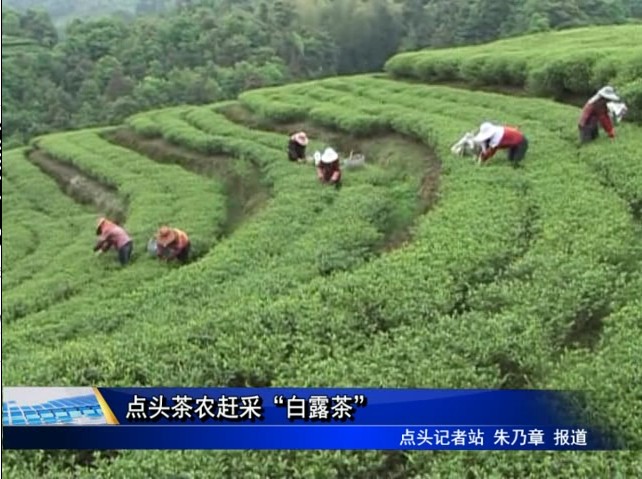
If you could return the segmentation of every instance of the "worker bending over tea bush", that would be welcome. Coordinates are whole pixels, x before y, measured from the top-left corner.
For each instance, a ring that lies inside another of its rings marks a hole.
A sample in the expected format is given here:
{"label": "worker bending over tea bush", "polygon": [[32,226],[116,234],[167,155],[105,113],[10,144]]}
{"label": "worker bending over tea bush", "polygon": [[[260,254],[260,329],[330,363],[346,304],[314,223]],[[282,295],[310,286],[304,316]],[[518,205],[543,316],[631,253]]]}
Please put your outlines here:
{"label": "worker bending over tea bush", "polygon": [[327,148],[320,157],[315,159],[318,179],[323,183],[328,184],[333,184],[337,189],[341,188],[341,175],[342,175],[338,153],[333,148]]}
{"label": "worker bending over tea bush", "polygon": [[113,247],[117,250],[120,264],[124,266],[130,261],[133,248],[133,241],[125,230],[113,222],[103,217],[98,219],[96,233],[99,237],[94,248],[95,254],[100,255]]}
{"label": "worker bending over tea bush", "polygon": [[175,259],[182,263],[188,262],[191,246],[190,239],[186,233],[179,229],[166,226],[162,226],[158,231],[156,235],[157,254],[158,258],[169,261]]}
{"label": "worker bending over tea bush", "polygon": [[489,122],[484,122],[481,125],[478,133],[473,140],[483,148],[479,158],[480,165],[486,162],[500,149],[508,149],[508,159],[516,168],[525,156],[528,149],[528,141],[524,134],[514,127],[495,125]]}
{"label": "worker bending over tea bush", "polygon": [[305,132],[301,131],[291,135],[289,139],[288,146],[288,159],[293,162],[304,162],[306,155],[306,148],[309,141],[307,136]]}
{"label": "worker bending over tea bush", "polygon": [[614,126],[609,113],[608,104],[609,101],[619,102],[620,99],[611,86],[605,86],[589,99],[582,109],[578,124],[580,143],[584,144],[598,138],[599,131],[598,122],[612,140],[615,136]]}

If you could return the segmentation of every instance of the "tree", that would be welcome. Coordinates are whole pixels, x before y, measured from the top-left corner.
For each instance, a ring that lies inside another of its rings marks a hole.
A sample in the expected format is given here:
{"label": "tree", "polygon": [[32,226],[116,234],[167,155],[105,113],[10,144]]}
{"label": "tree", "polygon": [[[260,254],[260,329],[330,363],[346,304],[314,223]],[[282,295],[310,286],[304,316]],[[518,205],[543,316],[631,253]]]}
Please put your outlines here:
{"label": "tree", "polygon": [[122,97],[131,94],[135,86],[134,80],[124,75],[122,68],[118,68],[113,70],[106,86],[103,91],[106,98],[109,102],[113,102]]}
{"label": "tree", "polygon": [[587,17],[591,19],[591,23],[602,24],[623,23],[626,19],[630,11],[622,1],[618,0],[604,1],[606,0],[578,0],[578,5],[581,11],[585,12]]}
{"label": "tree", "polygon": [[403,33],[402,24],[396,16],[392,12],[386,0],[374,0],[371,11],[369,15],[371,23],[371,30],[368,36],[369,47],[367,51],[369,54],[368,70],[380,70],[387,59],[399,50],[401,39]]}
{"label": "tree", "polygon": [[401,14],[401,28],[405,33],[400,49],[405,50],[415,50],[427,45],[430,37],[430,32],[427,26],[426,11],[425,7],[428,2],[425,0],[407,0],[402,3]]}
{"label": "tree", "polygon": [[[387,58],[401,49],[449,46],[493,40],[500,37],[592,23],[618,23],[633,15],[642,16],[642,0],[369,0],[273,0],[195,0],[189,1],[107,0],[6,0],[5,5],[17,5],[19,10],[3,9],[2,30],[12,38],[3,38],[3,70],[13,81],[3,84],[3,109],[12,112],[5,125],[5,136],[28,140],[32,135],[67,127],[119,121],[131,112],[187,102],[202,103],[233,97],[245,89],[331,75],[378,71]],[[38,3],[57,16],[83,16],[68,23],[59,38],[51,18],[44,10],[28,10]],[[121,10],[128,18],[85,19],[85,11],[93,16]],[[166,5],[172,12],[162,12]],[[135,11],[144,16],[132,17]]]}
{"label": "tree", "polygon": [[624,3],[629,16],[636,18],[642,18],[642,0],[626,0]]}
{"label": "tree", "polygon": [[516,6],[514,1],[508,0],[475,0],[470,7],[466,6],[466,16],[467,20],[465,29],[466,31],[464,39],[467,43],[480,43],[489,41],[498,37],[502,29],[503,19],[510,18]]}
{"label": "tree", "polygon": [[20,14],[15,10],[8,8],[3,8],[2,13],[2,31],[3,35],[7,36],[11,36],[18,37],[24,33],[21,27],[21,23]]}
{"label": "tree", "polygon": [[51,47],[57,43],[58,39],[58,34],[48,14],[43,10],[28,9],[24,14],[20,16],[19,23],[19,27],[22,34],[28,38],[34,39],[41,45],[47,47]]}

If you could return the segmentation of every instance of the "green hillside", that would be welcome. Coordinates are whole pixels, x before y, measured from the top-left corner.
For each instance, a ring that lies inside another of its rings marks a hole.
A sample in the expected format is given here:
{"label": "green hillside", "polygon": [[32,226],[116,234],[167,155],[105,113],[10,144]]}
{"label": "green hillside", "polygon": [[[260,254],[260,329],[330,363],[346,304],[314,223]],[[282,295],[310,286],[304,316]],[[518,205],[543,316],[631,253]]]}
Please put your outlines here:
{"label": "green hillside", "polygon": [[[8,9],[14,9],[20,11],[25,11],[30,9],[46,11],[51,17],[55,25],[60,28],[65,26],[75,19],[87,19],[105,17],[113,14],[124,13],[128,14],[132,16],[137,12],[137,5],[144,7],[148,5],[150,1],[128,0],[85,0],[80,2],[72,0],[5,0],[2,5]],[[161,0],[154,0],[159,10],[163,10],[169,2]]]}
{"label": "green hillside", "polygon": [[642,25],[634,25],[594,27],[531,35],[475,46],[421,51],[398,54],[386,63],[385,70],[395,77],[430,82],[463,82],[472,86],[524,87],[529,93],[562,99],[570,95],[590,96],[594,90],[607,83],[615,84],[633,108],[631,117],[642,121]]}
{"label": "green hillside", "polygon": [[43,51],[45,50],[32,39],[2,35],[2,57],[3,59],[22,54],[33,54]]}
{"label": "green hillside", "polygon": [[[624,123],[614,143],[601,139],[579,150],[576,145],[578,108],[541,99],[513,97],[362,74],[247,92],[234,102],[159,110],[133,116],[121,127],[54,134],[36,139],[31,148],[4,152],[6,219],[3,282],[3,385],[111,386],[164,385],[558,388],[588,389],[595,415],[618,425],[622,439],[638,449],[642,444],[642,393],[639,384],[642,349],[642,192],[642,127]],[[640,453],[563,453],[235,452],[161,452],[127,451],[96,453],[62,451],[45,453],[4,453],[2,471],[12,477],[91,478],[195,478],[218,477],[261,478],[642,477]],[[485,119],[519,125],[532,142],[523,169],[512,169],[501,154],[483,169],[450,153],[450,145]],[[367,167],[347,170],[342,191],[319,186],[311,166],[293,165],[285,159],[286,133],[304,127],[312,139],[309,151],[331,144],[347,155],[352,151],[366,154]],[[188,231],[196,244],[197,260],[182,268],[163,266],[147,256],[144,244],[159,224],[167,221]],[[134,262],[122,271],[112,256],[92,257],[94,221],[100,211],[121,218],[135,240]]]}

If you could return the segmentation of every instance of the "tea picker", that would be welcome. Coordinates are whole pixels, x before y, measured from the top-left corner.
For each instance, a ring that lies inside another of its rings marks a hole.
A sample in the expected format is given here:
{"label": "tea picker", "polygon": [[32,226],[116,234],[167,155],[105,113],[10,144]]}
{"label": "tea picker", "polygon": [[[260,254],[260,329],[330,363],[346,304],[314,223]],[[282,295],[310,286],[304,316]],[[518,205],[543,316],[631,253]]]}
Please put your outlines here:
{"label": "tea picker", "polygon": [[289,161],[302,163],[306,160],[306,148],[309,142],[307,135],[304,131],[300,131],[291,135],[290,135],[288,143],[288,157]]}
{"label": "tea picker", "polygon": [[334,185],[337,189],[341,188],[341,177],[342,175],[338,152],[328,146],[322,154],[317,151],[314,156],[317,175],[318,178],[321,183]]}
{"label": "tea picker", "polygon": [[578,123],[580,145],[596,140],[599,135],[599,125],[601,125],[609,138],[615,139],[615,132],[611,112],[616,109],[620,111],[621,115],[624,115],[626,108],[619,107],[615,105],[608,106],[609,102],[622,103],[612,86],[605,86],[598,91],[595,95],[588,100],[582,109]]}
{"label": "tea picker", "polygon": [[482,151],[479,157],[479,164],[484,164],[500,149],[508,149],[508,159],[516,168],[525,156],[529,145],[528,140],[525,135],[516,128],[508,126],[496,125],[489,122],[485,122],[481,124],[478,134],[474,138],[474,142],[482,146]]}
{"label": "tea picker", "polygon": [[133,241],[126,231],[122,227],[111,221],[105,218],[99,218],[97,222],[96,234],[98,238],[93,250],[96,255],[100,255],[113,248],[117,251],[119,263],[124,266],[130,262],[133,249]]}
{"label": "tea picker", "polygon": [[[355,154],[352,149],[348,158],[340,161],[341,167],[347,169],[357,169],[365,166],[366,160],[364,155],[360,153]],[[319,166],[322,156],[322,152],[316,151],[313,156],[307,158],[307,162],[316,166]]]}
{"label": "tea picker", "polygon": [[180,229],[167,226],[162,226],[158,231],[153,239],[148,242],[148,251],[152,255],[154,251],[157,257],[167,261],[175,259],[182,263],[186,263],[189,258],[191,247],[191,243],[187,234]]}

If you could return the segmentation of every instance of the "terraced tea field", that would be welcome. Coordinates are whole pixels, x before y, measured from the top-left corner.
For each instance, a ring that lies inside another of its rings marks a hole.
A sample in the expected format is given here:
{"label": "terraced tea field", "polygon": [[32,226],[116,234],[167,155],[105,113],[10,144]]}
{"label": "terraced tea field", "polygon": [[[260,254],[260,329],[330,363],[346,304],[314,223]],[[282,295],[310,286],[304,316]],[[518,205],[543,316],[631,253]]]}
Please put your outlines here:
{"label": "terraced tea field", "polygon": [[41,52],[43,48],[32,39],[3,35],[2,38],[2,59],[10,58],[17,55],[34,54]]}
{"label": "terraced tea field", "polygon": [[[4,182],[8,224],[5,228],[3,375],[5,385],[162,385],[582,388],[592,390],[591,408],[633,445],[641,446],[642,271],[642,163],[639,159],[642,129],[629,123],[620,126],[614,144],[602,139],[580,150],[576,145],[577,108],[547,101],[410,83],[376,76],[356,76],[247,92],[236,102],[155,111],[134,116],[122,127],[57,134],[39,138],[30,149],[6,151]],[[223,477],[274,478],[641,477],[640,453],[533,453],[261,452],[157,452],[125,451],[97,454],[68,451],[57,453],[5,453],[2,472],[18,477]],[[484,169],[449,154],[450,145],[485,119],[512,123],[525,131],[532,144],[523,168],[512,169],[501,153]],[[346,171],[340,192],[318,184],[312,167],[288,163],[285,156],[286,132],[305,127],[312,138],[311,151],[330,143],[346,155],[351,151],[366,153],[367,167]],[[92,257],[94,218],[100,210],[120,215],[135,241],[135,261],[122,270],[112,257]],[[162,266],[146,256],[144,243],[160,223],[167,221],[188,231],[197,245],[197,259],[182,268]]]}
{"label": "terraced tea field", "polygon": [[614,84],[625,97],[631,109],[630,119],[642,120],[642,25],[609,26],[572,29],[559,32],[549,32],[507,39],[486,44],[457,48],[450,48],[403,53],[392,57],[385,66],[385,70],[394,77],[432,83],[439,82],[471,87],[478,89],[487,89],[534,94],[572,102],[581,105],[595,90],[608,83]]}

